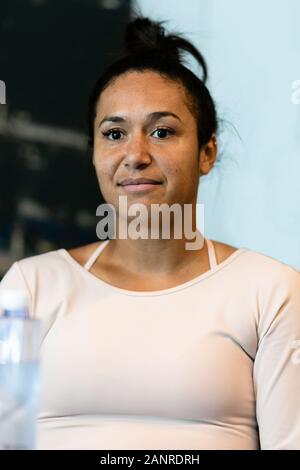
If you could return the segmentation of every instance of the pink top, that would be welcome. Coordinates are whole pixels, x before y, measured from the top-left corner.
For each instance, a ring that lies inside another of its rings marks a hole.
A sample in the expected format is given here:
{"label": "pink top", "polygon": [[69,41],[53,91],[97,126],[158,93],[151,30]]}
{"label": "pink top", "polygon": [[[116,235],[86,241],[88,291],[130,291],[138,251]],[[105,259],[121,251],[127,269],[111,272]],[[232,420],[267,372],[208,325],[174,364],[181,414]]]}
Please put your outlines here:
{"label": "pink top", "polygon": [[30,300],[31,316],[43,319],[41,396],[39,415],[39,449],[258,449],[300,449],[300,280],[299,274],[290,267],[267,256],[241,248],[217,265],[213,245],[208,239],[210,270],[196,278],[172,288],[148,292],[137,292],[118,288],[94,276],[89,270],[108,242],[101,243],[84,268],[64,249],[21,260],[13,265],[0,285],[0,290],[10,287],[25,289]]}

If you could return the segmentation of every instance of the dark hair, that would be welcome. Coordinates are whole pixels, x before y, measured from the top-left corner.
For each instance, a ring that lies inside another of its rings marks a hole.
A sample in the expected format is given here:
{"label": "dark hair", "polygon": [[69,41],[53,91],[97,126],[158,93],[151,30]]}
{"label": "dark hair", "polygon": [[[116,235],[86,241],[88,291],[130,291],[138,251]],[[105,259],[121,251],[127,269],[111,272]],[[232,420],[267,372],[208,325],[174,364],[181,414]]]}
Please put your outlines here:
{"label": "dark hair", "polygon": [[[201,146],[207,143],[217,130],[217,117],[214,102],[205,84],[208,75],[205,61],[201,53],[187,40],[181,36],[172,34],[166,35],[161,22],[156,22],[144,17],[138,17],[127,25],[125,36],[125,50],[122,56],[107,68],[103,74],[97,81],[90,96],[88,114],[89,136],[89,145],[93,146],[94,138],[94,121],[96,114],[96,108],[99,97],[106,87],[119,76],[129,71],[144,71],[149,70],[157,72],[164,77],[181,83],[185,87],[188,108],[195,115],[198,125],[198,139]],[[182,52],[189,52],[201,66],[204,76],[200,80],[194,73],[183,64]]]}

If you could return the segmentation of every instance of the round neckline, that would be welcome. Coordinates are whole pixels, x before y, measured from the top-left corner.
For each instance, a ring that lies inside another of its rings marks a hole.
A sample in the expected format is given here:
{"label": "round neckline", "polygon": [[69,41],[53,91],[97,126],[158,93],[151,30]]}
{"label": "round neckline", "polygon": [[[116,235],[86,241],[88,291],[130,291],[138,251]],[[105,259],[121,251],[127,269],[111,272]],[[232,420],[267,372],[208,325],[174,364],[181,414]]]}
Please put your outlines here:
{"label": "round neckline", "polygon": [[223,261],[207,271],[197,276],[190,280],[172,287],[164,289],[152,291],[137,291],[124,289],[113,285],[96,276],[88,270],[73,258],[66,249],[63,248],[56,251],[63,255],[65,259],[71,263],[75,268],[81,272],[84,272],[87,277],[88,277],[98,284],[100,284],[125,295],[138,296],[156,296],[168,294],[184,289],[196,283],[206,279],[210,277],[221,270],[232,262],[242,253],[246,251],[244,248],[239,248],[237,249]]}

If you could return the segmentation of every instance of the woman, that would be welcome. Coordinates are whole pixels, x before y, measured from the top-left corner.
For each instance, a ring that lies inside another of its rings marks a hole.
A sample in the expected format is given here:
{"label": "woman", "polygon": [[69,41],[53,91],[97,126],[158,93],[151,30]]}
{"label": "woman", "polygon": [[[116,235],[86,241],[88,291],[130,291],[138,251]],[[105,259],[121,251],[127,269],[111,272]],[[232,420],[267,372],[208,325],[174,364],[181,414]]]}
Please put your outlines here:
{"label": "woman", "polygon": [[[9,287],[26,289],[31,303],[31,315],[45,320],[42,348],[42,389],[39,418],[39,449],[300,449],[300,372],[295,359],[295,346],[300,335],[300,277],[292,268],[261,254],[205,239],[202,248],[187,250],[185,233],[179,239],[174,236],[175,224],[172,218],[170,239],[163,238],[161,224],[158,238],[117,238],[67,251],[63,249],[26,259],[14,264],[2,282],[1,289]],[[126,197],[129,208],[138,203],[149,209],[156,204],[192,206],[190,224],[195,227],[197,194],[200,175],[208,174],[215,162],[217,151],[216,135],[217,123],[214,104],[205,85],[206,67],[202,56],[189,42],[178,36],[166,35],[161,25],[139,17],[127,27],[126,54],[109,68],[96,84],[90,103],[90,142],[93,147],[93,162],[104,199],[120,214],[120,196]],[[190,52],[203,68],[203,81],[198,78],[182,64],[181,51]]]}

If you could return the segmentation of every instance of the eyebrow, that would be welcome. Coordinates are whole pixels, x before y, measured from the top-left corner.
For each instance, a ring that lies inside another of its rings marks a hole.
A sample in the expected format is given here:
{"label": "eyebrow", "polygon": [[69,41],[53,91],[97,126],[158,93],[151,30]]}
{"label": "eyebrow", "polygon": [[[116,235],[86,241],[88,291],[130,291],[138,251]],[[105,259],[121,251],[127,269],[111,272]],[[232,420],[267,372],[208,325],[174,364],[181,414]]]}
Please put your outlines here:
{"label": "eyebrow", "polygon": [[[149,124],[156,121],[163,117],[167,117],[169,116],[173,117],[177,119],[181,122],[181,119],[175,113],[168,111],[161,111],[157,112],[154,112],[147,115],[146,120]],[[114,123],[126,122],[126,118],[119,116],[105,116],[101,121],[98,127],[99,127],[105,122],[116,122]]]}

